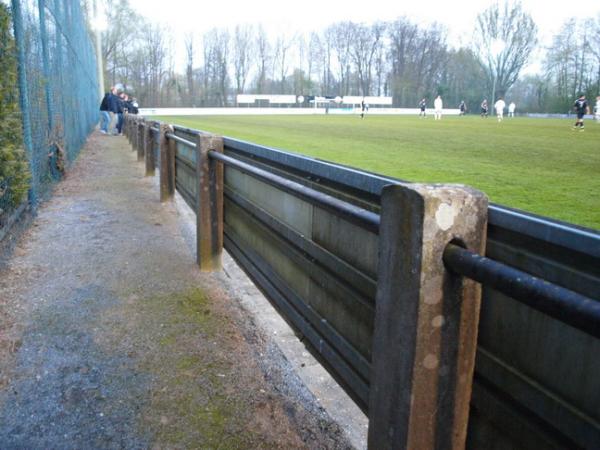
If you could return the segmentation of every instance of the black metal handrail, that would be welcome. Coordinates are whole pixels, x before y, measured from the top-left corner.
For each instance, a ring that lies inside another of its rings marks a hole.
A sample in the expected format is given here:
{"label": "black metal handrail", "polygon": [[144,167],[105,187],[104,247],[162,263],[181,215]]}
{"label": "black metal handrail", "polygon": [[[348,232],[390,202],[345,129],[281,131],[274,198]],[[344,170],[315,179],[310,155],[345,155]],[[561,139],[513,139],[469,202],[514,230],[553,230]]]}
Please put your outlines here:
{"label": "black metal handrail", "polygon": [[293,194],[311,203],[322,207],[338,216],[343,217],[353,222],[374,233],[378,233],[380,224],[380,216],[374,213],[301,184],[287,179],[236,159],[214,151],[209,151],[209,157],[220,161],[241,171],[281,189],[286,192]]}
{"label": "black metal handrail", "polygon": [[446,246],[443,256],[444,262],[449,269],[459,274],[491,287],[502,293],[543,313],[600,339],[600,302],[544,280],[535,277],[527,273],[467,250],[457,245],[451,243]]}
{"label": "black metal handrail", "polygon": [[177,142],[179,142],[194,149],[198,146],[193,142],[178,136],[173,133],[169,132],[168,132],[164,134],[167,138],[172,139]]}

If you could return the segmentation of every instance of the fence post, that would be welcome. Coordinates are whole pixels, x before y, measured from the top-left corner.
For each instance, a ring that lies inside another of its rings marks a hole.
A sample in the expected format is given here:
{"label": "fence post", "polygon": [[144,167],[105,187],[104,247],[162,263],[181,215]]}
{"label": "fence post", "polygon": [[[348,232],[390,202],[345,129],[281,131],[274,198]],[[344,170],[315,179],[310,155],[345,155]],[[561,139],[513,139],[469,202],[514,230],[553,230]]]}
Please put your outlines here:
{"label": "fence post", "polygon": [[135,126],[136,120],[137,119],[133,118],[131,120],[129,134],[129,140],[132,147],[133,148],[135,143],[134,139],[134,135],[133,131]]}
{"label": "fence post", "polygon": [[125,114],[124,117],[124,132],[127,139],[130,144],[131,142],[131,131],[130,133],[131,127],[131,119],[129,115],[130,114]]}
{"label": "fence post", "polygon": [[136,151],[138,147],[139,143],[139,117],[135,117],[137,118],[133,124],[132,130],[133,136],[132,151]]}
{"label": "fence post", "polygon": [[151,128],[155,123],[150,122],[146,122],[144,129],[144,148],[145,160],[146,176],[155,176],[155,164],[154,141],[154,134]]}
{"label": "fence post", "polygon": [[481,255],[484,249],[487,214],[487,199],[484,194],[463,186],[390,185],[383,189],[382,200],[376,307],[369,408],[369,449],[463,449],[465,444],[476,345],[481,293],[481,287],[473,281],[457,276],[445,269],[442,259],[444,248],[452,240]]}
{"label": "fence post", "polygon": [[200,134],[196,138],[197,152],[197,164],[196,168],[197,180],[197,262],[201,270],[206,271],[220,270],[222,266],[223,232],[223,164],[209,158],[209,150],[223,153],[223,139],[219,136]]}
{"label": "fence post", "polygon": [[145,148],[144,145],[145,141],[144,137],[145,131],[145,119],[143,119],[138,123],[137,132],[137,162],[144,161],[144,152]]}
{"label": "fence post", "polygon": [[136,121],[137,120],[133,117],[132,117],[129,124],[129,141],[132,147],[133,147],[134,143],[134,136],[133,132]]}
{"label": "fence post", "polygon": [[175,131],[170,125],[162,123],[160,125],[160,139],[159,143],[160,149],[160,201],[164,202],[172,199],[174,195],[175,191],[175,142],[166,137],[166,133]]}

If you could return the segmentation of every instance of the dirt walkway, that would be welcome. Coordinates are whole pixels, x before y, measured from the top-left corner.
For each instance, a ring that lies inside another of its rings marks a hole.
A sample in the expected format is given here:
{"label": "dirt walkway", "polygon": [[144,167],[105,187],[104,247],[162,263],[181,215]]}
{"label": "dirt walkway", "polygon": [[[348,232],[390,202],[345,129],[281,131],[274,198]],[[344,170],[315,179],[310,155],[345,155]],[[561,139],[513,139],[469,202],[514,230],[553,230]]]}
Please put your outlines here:
{"label": "dirt walkway", "polygon": [[143,176],[143,164],[137,164],[125,138],[94,135],[66,180],[59,185],[53,198],[41,207],[33,226],[22,237],[5,269],[0,272],[0,448],[348,448],[347,441],[291,370],[277,349],[246,320],[222,287],[222,274],[201,274],[195,265],[193,251],[182,235],[173,204],[160,204],[153,180]]}

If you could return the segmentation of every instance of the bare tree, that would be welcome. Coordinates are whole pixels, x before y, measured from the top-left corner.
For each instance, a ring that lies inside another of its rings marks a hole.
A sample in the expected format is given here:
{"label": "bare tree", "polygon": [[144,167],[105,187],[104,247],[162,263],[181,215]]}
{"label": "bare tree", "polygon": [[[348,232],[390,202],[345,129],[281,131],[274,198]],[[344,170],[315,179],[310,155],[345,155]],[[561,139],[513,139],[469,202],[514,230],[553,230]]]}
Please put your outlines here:
{"label": "bare tree", "polygon": [[163,99],[161,95],[163,83],[168,73],[168,62],[170,45],[164,28],[158,25],[148,25],[143,33],[143,41],[146,44],[142,48],[147,69],[148,77],[147,93],[149,105],[163,106]]}
{"label": "bare tree", "polygon": [[339,86],[338,91],[340,95],[346,95],[350,94],[351,68],[351,62],[350,47],[353,39],[352,32],[352,22],[341,22],[328,27],[327,33],[328,37],[332,39],[331,43],[332,47],[335,52],[338,64]]}
{"label": "bare tree", "polygon": [[270,50],[271,52],[271,47],[269,43],[264,29],[260,26],[257,33],[256,40],[257,63],[258,65],[257,69],[256,92],[259,94],[265,93],[266,89],[267,73],[271,59]]}
{"label": "bare tree", "polygon": [[374,84],[375,93],[374,94],[378,96],[387,95],[387,83],[385,82],[384,75],[388,69],[388,65],[385,56],[386,47],[384,43],[383,43],[377,47],[376,51],[374,64],[375,78],[375,86]]}
{"label": "bare tree", "polygon": [[501,7],[497,2],[478,15],[473,45],[475,52],[479,57],[484,68],[491,88],[501,95],[505,95],[507,91],[515,82],[537,44],[537,27],[530,15],[524,11],[520,2],[510,3],[506,0]]}
{"label": "bare tree", "polygon": [[370,25],[349,23],[349,27],[353,38],[350,43],[349,52],[355,68],[358,79],[358,93],[364,96],[369,96],[371,91],[372,72],[374,61],[377,51],[381,46],[383,36],[385,29],[385,25],[381,22]]}
{"label": "bare tree", "polygon": [[132,52],[136,49],[139,42],[140,34],[131,32],[131,29],[141,30],[146,26],[143,18],[131,8],[128,0],[106,0],[106,16],[107,22],[111,25],[102,34],[102,55],[105,74],[104,79],[108,84],[113,85],[118,82],[127,83],[129,68],[129,64],[132,56]]}
{"label": "bare tree", "polygon": [[225,106],[228,101],[229,82],[228,73],[229,49],[229,34],[227,30],[214,29],[204,34],[203,39],[203,49],[204,61],[203,74],[204,88],[203,97],[205,105],[210,105]]}
{"label": "bare tree", "polygon": [[596,73],[596,92],[600,94],[600,12],[596,18],[596,19],[589,21],[590,34],[589,38],[588,43],[589,48],[595,59]]}
{"label": "bare tree", "polygon": [[[288,69],[288,53],[292,45],[295,41],[295,37],[289,38],[281,34],[276,40],[274,54],[274,59],[273,70],[278,69],[278,74],[280,89],[279,87],[280,94],[285,94],[286,90],[285,81]],[[275,79],[274,75],[273,79]]]}
{"label": "bare tree", "polygon": [[194,106],[196,93],[195,87],[194,72],[194,32],[186,33],[184,38],[184,42],[186,54],[186,68],[187,96],[187,101],[186,103],[190,106]]}
{"label": "bare tree", "polygon": [[[594,32],[594,20],[582,22],[573,18],[565,22],[558,35],[554,37],[552,45],[547,49],[545,64],[545,73],[549,76],[551,83],[551,93],[554,98],[550,100],[550,107],[555,110],[569,110],[574,98],[581,93],[587,93],[593,95],[600,87],[600,48],[596,47],[600,42]],[[600,19],[598,24],[600,32]]]}
{"label": "bare tree", "polygon": [[447,46],[444,30],[435,24],[427,28],[418,27],[406,18],[400,18],[388,25],[389,51],[389,58],[388,63],[391,67],[390,80],[390,88],[395,106],[415,106],[420,98],[431,98],[439,93],[442,76],[447,59]]}
{"label": "bare tree", "polygon": [[255,53],[254,51],[253,28],[250,26],[241,26],[239,25],[235,27],[233,42],[233,63],[236,93],[240,94],[244,92],[245,87],[250,70],[250,65]]}

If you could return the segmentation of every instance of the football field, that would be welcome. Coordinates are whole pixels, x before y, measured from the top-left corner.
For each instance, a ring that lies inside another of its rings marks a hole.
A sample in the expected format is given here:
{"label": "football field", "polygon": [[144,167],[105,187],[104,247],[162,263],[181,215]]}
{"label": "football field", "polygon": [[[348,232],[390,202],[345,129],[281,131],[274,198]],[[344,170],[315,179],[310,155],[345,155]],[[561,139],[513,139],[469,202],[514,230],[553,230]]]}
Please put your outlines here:
{"label": "football field", "polygon": [[413,182],[458,183],[469,185],[485,192],[492,202],[600,230],[600,124],[587,119],[584,133],[570,130],[574,120],[514,118],[498,123],[494,117],[483,119],[478,116],[446,116],[440,121],[409,116],[367,116],[363,121],[357,116],[325,115],[303,116],[173,116],[157,118],[166,122],[215,133],[347,165]]}

